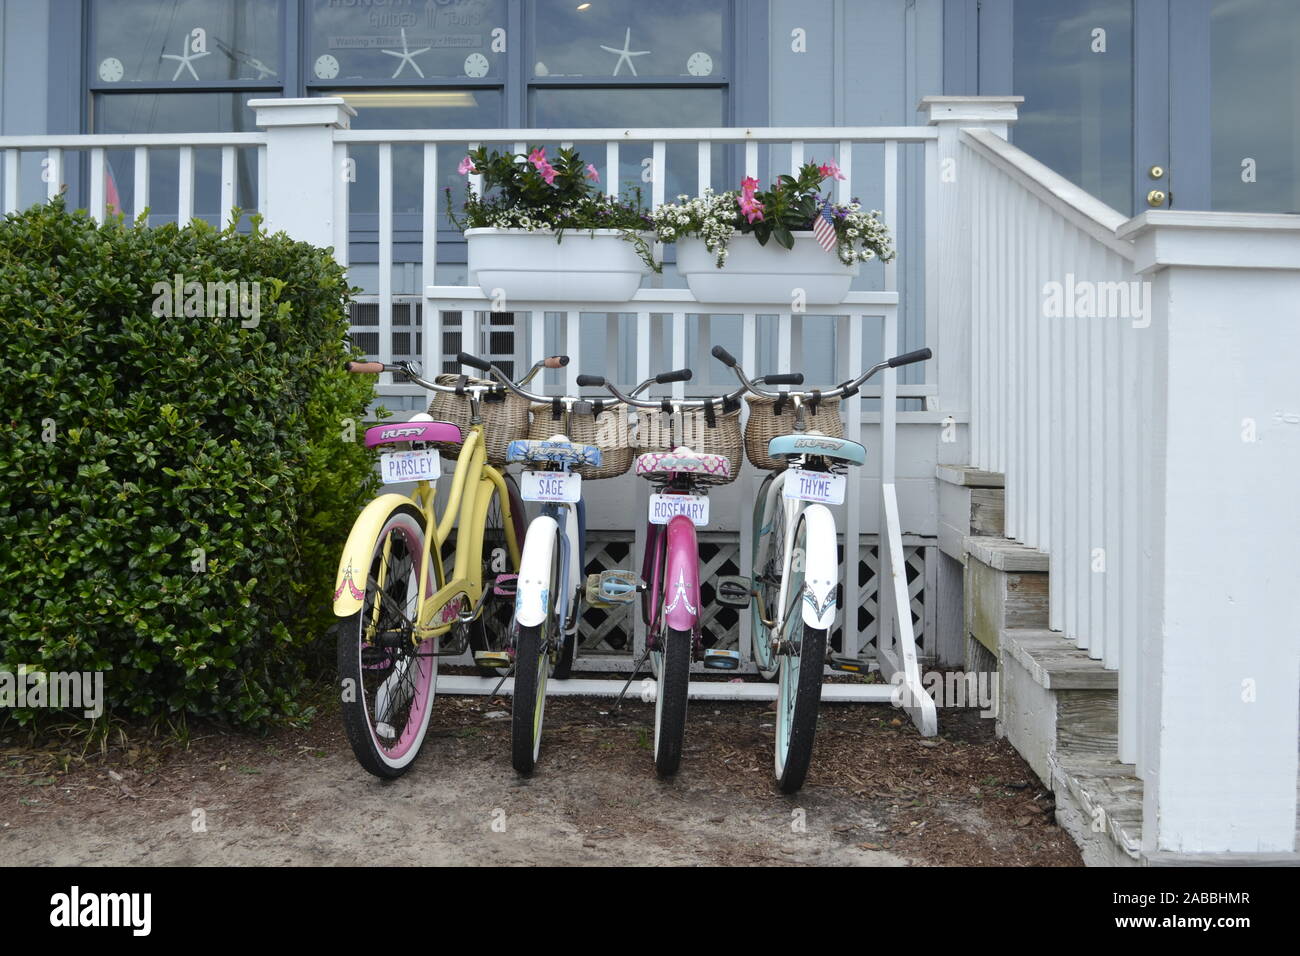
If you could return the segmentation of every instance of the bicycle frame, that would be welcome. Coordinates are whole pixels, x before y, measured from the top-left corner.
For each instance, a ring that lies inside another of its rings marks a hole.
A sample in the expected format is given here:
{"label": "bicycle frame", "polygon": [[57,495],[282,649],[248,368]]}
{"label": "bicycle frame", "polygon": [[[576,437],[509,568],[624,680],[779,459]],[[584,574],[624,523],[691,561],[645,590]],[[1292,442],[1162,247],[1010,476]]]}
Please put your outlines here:
{"label": "bicycle frame", "polygon": [[[358,567],[368,567],[369,556],[386,518],[397,504],[411,501],[422,514],[437,578],[444,578],[440,551],[455,526],[460,529],[451,580],[433,592],[429,561],[422,562],[413,640],[417,645],[429,638],[444,635],[460,620],[464,603],[477,615],[484,595],[482,560],[484,528],[493,490],[499,494],[512,566],[517,566],[521,544],[516,538],[509,493],[502,473],[486,463],[482,424],[471,425],[458,456],[448,499],[440,520],[436,518],[433,483],[420,480],[409,498],[396,494],[383,494],[369,503],[354,524],[342,554],[336,584],[333,611],[343,618],[361,609],[365,592],[355,579]],[[381,563],[381,579],[377,582],[382,592],[388,560]]]}
{"label": "bicycle frame", "polygon": [[[656,638],[665,626],[678,631],[691,633],[694,644],[698,644],[701,634],[701,608],[698,542],[695,527],[690,518],[684,515],[675,515],[663,526],[648,521],[642,572],[647,584],[642,607],[643,620],[652,639]],[[690,494],[697,490],[691,482],[673,481],[665,489],[666,493]]]}
{"label": "bicycle frame", "polygon": [[[777,634],[784,634],[794,602],[787,589],[791,580],[790,563],[794,558],[792,544],[800,517],[808,524],[808,549],[804,556],[804,592],[797,597],[806,626],[828,630],[833,627],[837,608],[836,587],[839,573],[834,516],[825,505],[784,498],[783,492],[788,472],[779,472],[768,484],[765,506],[756,516],[756,525],[777,506],[785,509],[784,533],[786,538],[783,550],[785,556],[777,607],[773,609],[759,607],[760,621]],[[765,533],[762,527],[755,527],[754,568],[762,567],[772,543],[770,533]]]}

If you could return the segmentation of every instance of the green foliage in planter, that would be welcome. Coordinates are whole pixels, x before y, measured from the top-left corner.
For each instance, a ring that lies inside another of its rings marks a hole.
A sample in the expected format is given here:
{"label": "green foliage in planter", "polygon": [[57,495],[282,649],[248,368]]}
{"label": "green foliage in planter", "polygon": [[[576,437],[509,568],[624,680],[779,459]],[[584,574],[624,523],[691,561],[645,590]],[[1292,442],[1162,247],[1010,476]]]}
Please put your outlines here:
{"label": "green foliage in planter", "polygon": [[[330,625],[329,597],[342,539],[375,481],[372,456],[345,432],[347,419],[360,423],[373,394],[373,380],[343,372],[342,363],[356,353],[346,338],[349,288],[330,252],[262,231],[255,215],[252,232],[219,231],[198,221],[188,227],[130,228],[118,216],[99,226],[82,211],[68,213],[61,198],[8,217],[0,225],[0,422],[6,434],[0,451],[0,667],[55,671],[104,671],[105,704],[116,716],[190,714],[252,727],[298,712],[305,648]],[[242,314],[227,315],[206,291],[208,283],[246,283]],[[206,290],[185,289],[178,315],[171,289],[175,276]]]}
{"label": "green foliage in planter", "polygon": [[562,148],[552,164],[543,147],[535,147],[526,154],[490,151],[481,146],[463,159],[459,167],[460,174],[481,176],[481,195],[468,190],[460,213],[455,208],[450,187],[444,188],[448,217],[460,230],[487,227],[552,231],[560,243],[566,230],[618,229],[637,249],[640,255],[655,272],[662,272],[662,263],[655,262],[646,235],[653,224],[637,187],[618,198],[609,196],[599,186],[599,175],[593,164],[586,164],[573,148]]}

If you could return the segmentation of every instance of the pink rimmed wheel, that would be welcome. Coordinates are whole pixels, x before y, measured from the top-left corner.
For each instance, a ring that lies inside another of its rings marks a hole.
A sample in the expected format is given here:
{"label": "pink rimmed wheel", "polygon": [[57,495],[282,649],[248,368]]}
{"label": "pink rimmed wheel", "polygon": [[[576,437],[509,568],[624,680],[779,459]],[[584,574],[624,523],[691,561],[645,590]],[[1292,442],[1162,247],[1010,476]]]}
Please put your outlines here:
{"label": "pink rimmed wheel", "polygon": [[344,727],[357,759],[372,775],[392,779],[404,773],[418,753],[427,731],[434,699],[437,664],[433,637],[414,643],[413,628],[417,614],[420,571],[429,562],[429,594],[441,586],[428,550],[421,513],[412,504],[396,505],[381,528],[365,570],[364,599],[361,609],[338,624],[338,665]]}

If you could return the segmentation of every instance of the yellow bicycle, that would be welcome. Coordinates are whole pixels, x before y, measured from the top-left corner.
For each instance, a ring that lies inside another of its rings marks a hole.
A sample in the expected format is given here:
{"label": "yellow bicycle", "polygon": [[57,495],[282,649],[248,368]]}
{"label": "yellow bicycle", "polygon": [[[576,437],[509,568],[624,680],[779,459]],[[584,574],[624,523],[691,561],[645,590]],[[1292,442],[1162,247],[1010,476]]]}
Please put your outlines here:
{"label": "yellow bicycle", "polygon": [[[366,446],[381,448],[381,474],[385,483],[417,482],[410,496],[386,492],[367,504],[355,522],[341,556],[333,597],[333,609],[338,618],[338,664],[344,725],[355,756],[366,770],[385,779],[400,776],[414,760],[427,732],[435,691],[438,657],[460,655],[472,647],[479,666],[508,666],[507,648],[523,534],[524,507],[513,479],[487,462],[480,402],[503,389],[503,385],[472,382],[449,387],[424,380],[412,363],[350,362],[347,370],[357,373],[399,372],[429,391],[458,392],[470,402],[470,425],[464,436],[457,425],[417,414],[412,421],[383,424],[366,429]],[[442,475],[438,446],[462,441],[442,516],[435,514],[436,483]],[[455,527],[456,537],[450,579],[446,576],[442,552]],[[526,383],[543,367],[558,368],[568,362],[564,356],[539,361],[521,382]]]}

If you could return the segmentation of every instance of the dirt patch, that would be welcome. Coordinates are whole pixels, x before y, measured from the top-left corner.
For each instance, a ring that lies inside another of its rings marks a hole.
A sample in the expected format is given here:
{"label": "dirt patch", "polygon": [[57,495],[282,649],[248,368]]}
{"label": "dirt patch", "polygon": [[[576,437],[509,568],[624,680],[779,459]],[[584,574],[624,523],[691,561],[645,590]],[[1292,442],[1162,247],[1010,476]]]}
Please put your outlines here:
{"label": "dirt patch", "polygon": [[970,710],[940,710],[941,736],[926,741],[895,711],[884,706],[827,704],[822,708],[812,769],[803,792],[788,798],[775,791],[771,778],[772,716],[762,704],[692,702],[682,770],[671,782],[655,779],[650,752],[654,709],[635,700],[613,713],[607,700],[558,698],[548,701],[542,756],[533,778],[522,780],[509,766],[509,700],[440,697],[423,751],[407,775],[394,782],[380,782],[358,768],[334,713],[324,714],[307,730],[282,729],[260,739],[200,727],[186,744],[138,739],[86,757],[65,748],[31,749],[0,739],[0,858],[8,864],[549,864],[1078,865],[1082,862],[1070,838],[1053,823],[1053,800],[1006,742],[994,739],[992,723]]}

